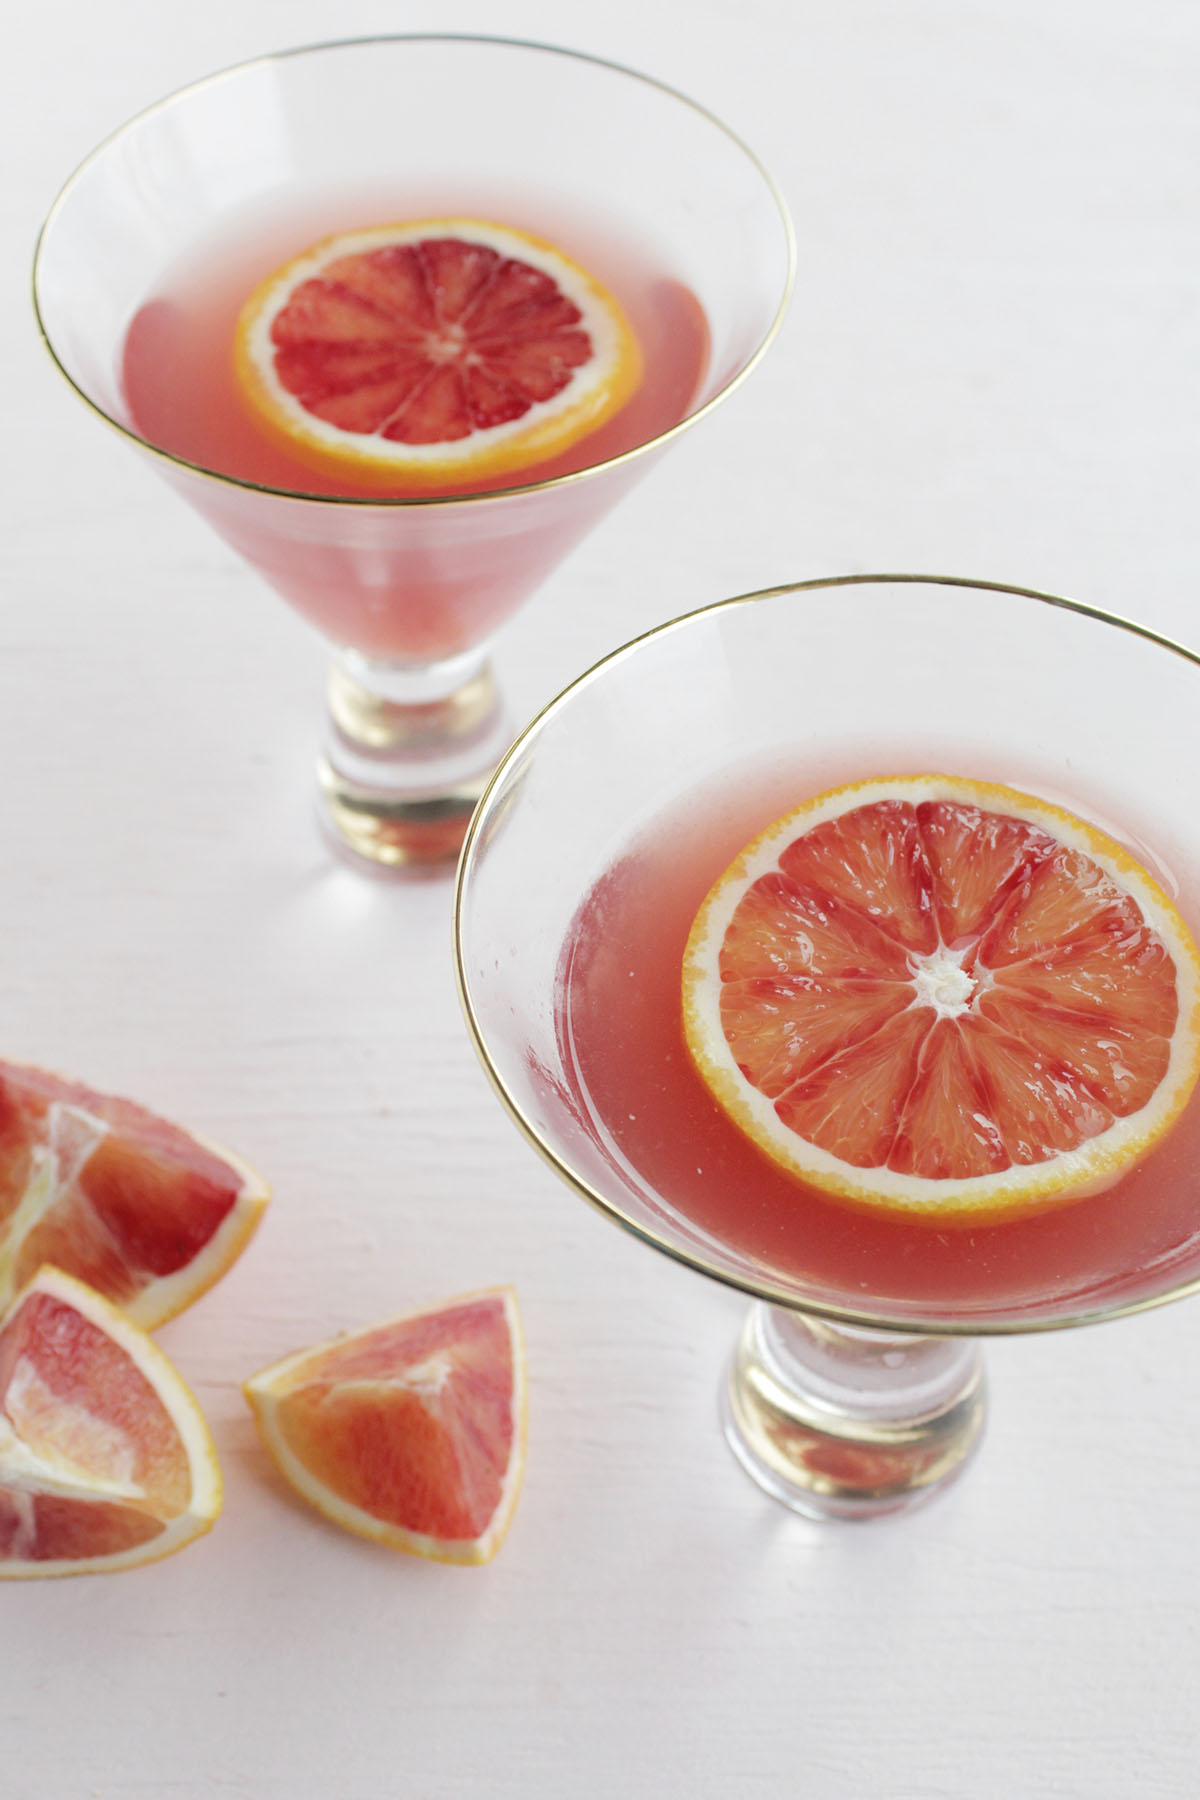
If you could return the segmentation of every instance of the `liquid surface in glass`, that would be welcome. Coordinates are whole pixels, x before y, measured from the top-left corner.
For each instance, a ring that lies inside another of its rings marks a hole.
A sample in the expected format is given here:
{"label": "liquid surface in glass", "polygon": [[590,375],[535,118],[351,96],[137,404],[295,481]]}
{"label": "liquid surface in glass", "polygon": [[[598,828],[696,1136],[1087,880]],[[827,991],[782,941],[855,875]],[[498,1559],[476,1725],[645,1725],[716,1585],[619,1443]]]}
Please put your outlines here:
{"label": "liquid surface in glass", "polygon": [[[132,424],[144,439],[182,459],[247,482],[302,493],[367,498],[482,492],[543,481],[591,467],[649,441],[679,423],[696,404],[709,360],[710,338],[705,314],[693,292],[648,252],[602,221],[588,222],[536,202],[481,200],[469,196],[374,194],[333,197],[305,208],[283,207],[271,215],[240,219],[193,248],[166,271],[130,321],[122,353],[123,389]],[[246,299],[273,272],[322,238],[387,223],[452,217],[490,219],[547,240],[593,275],[619,301],[642,351],[643,373],[638,389],[616,414],[547,460],[441,489],[356,481],[353,474],[313,466],[267,435],[250,410],[235,380],[233,350],[236,321]]]}
{"label": "liquid surface in glass", "polygon": [[[891,1301],[902,1309],[966,1317],[1107,1304],[1200,1274],[1200,1088],[1192,1094],[1179,1121],[1137,1166],[1104,1192],[996,1223],[904,1218],[832,1199],[771,1162],[730,1120],[702,1083],[684,1043],[681,1018],[681,964],[692,920],[713,883],[761,829],[821,788],[887,772],[879,765],[840,768],[816,781],[777,770],[705,791],[641,832],[595,884],[577,913],[560,960],[556,1024],[563,1069],[590,1134],[617,1167],[627,1164],[679,1216],[764,1270],[805,1284],[832,1302],[881,1314]],[[1138,838],[1095,808],[1024,776],[1011,784],[1054,800],[1123,841],[1175,898],[1194,936],[1197,906]]]}

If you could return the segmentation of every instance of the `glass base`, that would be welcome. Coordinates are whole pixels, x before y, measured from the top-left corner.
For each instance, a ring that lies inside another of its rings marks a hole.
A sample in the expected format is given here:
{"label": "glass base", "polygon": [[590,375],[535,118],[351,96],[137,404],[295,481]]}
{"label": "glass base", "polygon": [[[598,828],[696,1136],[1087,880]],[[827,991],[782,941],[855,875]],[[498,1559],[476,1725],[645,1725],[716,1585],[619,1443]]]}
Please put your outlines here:
{"label": "glass base", "polygon": [[512,734],[489,662],[478,653],[419,669],[382,663],[345,651],[332,666],[328,692],[328,730],[317,772],[318,800],[323,827],[341,855],[376,872],[415,873],[450,869],[455,863],[474,808]]}
{"label": "glass base", "polygon": [[741,1464],[769,1494],[794,1510],[817,1519],[867,1519],[906,1510],[931,1498],[961,1473],[979,1445],[986,1411],[984,1369],[978,1346],[967,1340],[857,1330],[756,1302],[739,1337],[722,1395],[722,1420],[727,1440]]}

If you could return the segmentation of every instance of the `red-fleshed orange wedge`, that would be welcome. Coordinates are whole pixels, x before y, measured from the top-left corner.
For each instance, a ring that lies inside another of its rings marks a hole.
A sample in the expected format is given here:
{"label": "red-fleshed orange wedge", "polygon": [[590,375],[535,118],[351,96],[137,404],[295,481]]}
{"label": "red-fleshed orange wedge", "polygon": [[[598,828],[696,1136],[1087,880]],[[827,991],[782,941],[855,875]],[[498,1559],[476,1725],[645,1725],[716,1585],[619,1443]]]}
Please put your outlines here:
{"label": "red-fleshed orange wedge", "polygon": [[590,274],[544,239],[494,222],[448,218],[387,225],[335,235],[302,252],[260,285],[244,304],[235,329],[234,366],[239,389],[259,424],[293,453],[339,477],[371,485],[442,489],[520,471],[559,453],[617,413],[642,379],[642,352],[617,300]]}
{"label": "red-fleshed orange wedge", "polygon": [[42,1070],[0,1063],[0,1310],[45,1262],[80,1278],[118,1304],[134,1322],[149,1330],[188,1306],[230,1267],[255,1229],[269,1196],[266,1186],[245,1164],[137,1105]]}
{"label": "red-fleshed orange wedge", "polygon": [[844,1201],[940,1219],[998,1217],[1058,1204],[1107,1187],[1146,1155],[1178,1119],[1200,1073],[1200,954],[1180,913],[1157,881],[1113,838],[1054,804],[995,784],[942,774],[859,782],[810,799],[760,834],[716,883],[697,914],[684,956],[683,1005],[685,1039],[703,1081],[737,1125],[782,1167]]}
{"label": "red-fleshed orange wedge", "polygon": [[489,1560],[501,1544],[515,1508],[524,1466],[525,1418],[524,1353],[515,1293],[508,1287],[473,1294],[360,1330],[286,1357],[244,1384],[264,1445],[291,1486],[326,1517],[351,1531],[400,1550],[441,1561],[474,1565]]}
{"label": "red-fleshed orange wedge", "polygon": [[0,1577],[19,1578],[120,1570],[167,1556],[208,1530],[221,1509],[222,1487],[215,1451],[204,1417],[176,1371],[154,1342],[100,1295],[57,1269],[45,1268],[21,1291],[0,1323]]}

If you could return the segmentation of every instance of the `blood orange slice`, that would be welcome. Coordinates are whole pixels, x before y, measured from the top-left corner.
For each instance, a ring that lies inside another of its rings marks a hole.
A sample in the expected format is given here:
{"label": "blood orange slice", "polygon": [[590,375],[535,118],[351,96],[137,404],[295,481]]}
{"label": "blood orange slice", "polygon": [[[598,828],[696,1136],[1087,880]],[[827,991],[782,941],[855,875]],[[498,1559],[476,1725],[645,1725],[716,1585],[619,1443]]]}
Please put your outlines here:
{"label": "blood orange slice", "polygon": [[269,1191],[249,1167],[133,1103],[37,1069],[0,1063],[0,1309],[43,1263],[51,1263],[87,1282],[121,1307],[134,1322],[149,1330],[179,1312],[206,1291],[238,1257],[261,1217]]}
{"label": "blood orange slice", "polygon": [[441,488],[520,470],[561,452],[623,407],[641,379],[641,351],[617,301],[582,268],[542,239],[497,224],[453,218],[383,226],[334,236],[310,248],[267,279],[246,301],[235,330],[235,369],[241,390],[260,423],[297,455],[339,474],[372,482]]}
{"label": "blood orange slice", "polygon": [[335,1523],[394,1548],[444,1562],[485,1563],[499,1547],[515,1509],[524,1463],[525,1395],[524,1359],[516,1296],[503,1287],[468,1296],[377,1325],[294,1354],[253,1377],[244,1387],[265,1446],[285,1477],[304,1498]]}
{"label": "blood orange slice", "polygon": [[1200,1072],[1200,956],[1183,919],[1158,882],[1113,839],[1055,805],[1001,786],[941,774],[856,782],[807,801],[758,837],[715,884],[695,918],[684,958],[683,1005],[685,1038],[702,1080],[736,1124],[778,1164],[834,1196],[861,1204],[944,1218],[999,1216],[1059,1203],[1101,1190],[1142,1159],[1177,1119]]}
{"label": "blood orange slice", "polygon": [[44,1269],[19,1293],[0,1325],[0,1577],[48,1576],[121,1569],[166,1557],[209,1529],[221,1509],[222,1485],[214,1447],[203,1416],[175,1370],[154,1342],[97,1293],[57,1269]]}

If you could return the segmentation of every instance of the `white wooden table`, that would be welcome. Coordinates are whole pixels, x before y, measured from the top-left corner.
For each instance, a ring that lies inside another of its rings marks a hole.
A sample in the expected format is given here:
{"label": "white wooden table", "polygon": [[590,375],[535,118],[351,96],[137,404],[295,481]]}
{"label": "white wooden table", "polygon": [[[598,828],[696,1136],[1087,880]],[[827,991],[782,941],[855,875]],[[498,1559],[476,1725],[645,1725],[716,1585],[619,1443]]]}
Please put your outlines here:
{"label": "white wooden table", "polygon": [[[309,816],[325,650],[66,390],[37,346],[27,270],[40,216],[76,160],[126,115],[200,73],[284,44],[390,29],[491,30],[573,44],[661,75],[708,104],[754,143],[788,194],[802,247],[799,294],[769,361],[719,414],[683,442],[502,635],[497,660],[523,714],[609,646],[686,606],[792,578],[874,568],[982,576],[1065,591],[1199,641],[1200,15],[1190,0],[842,0],[645,0],[419,3],[217,0],[195,7],[66,0],[8,21],[3,65],[0,734],[5,852],[0,870],[2,1052],[127,1092],[241,1151],[273,1181],[276,1198],[260,1235],[226,1282],[160,1335],[211,1416],[227,1478],[226,1511],[211,1536],[172,1561],[117,1577],[12,1586],[0,1592],[0,1787],[7,1800],[321,1800],[753,1796],[834,1800],[1186,1795],[1196,1792],[1200,1642],[1200,1305],[1183,1304],[1113,1327],[994,1345],[990,1439],[969,1479],[922,1514],[877,1527],[818,1529],[773,1506],[743,1477],[717,1435],[714,1391],[742,1303],[640,1248],[571,1198],[521,1142],[487,1089],[461,1027],[451,974],[447,885],[373,885],[330,865]],[[484,1571],[431,1567],[341,1535],[289,1501],[261,1455],[238,1382],[279,1353],[350,1324],[503,1279],[520,1289],[533,1368],[527,1485],[508,1543]]]}

